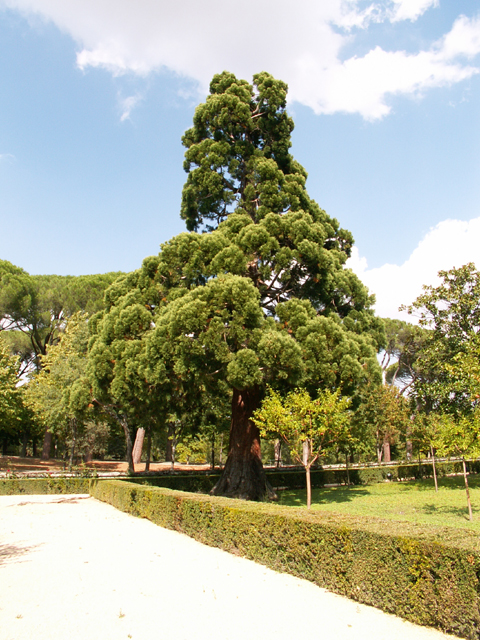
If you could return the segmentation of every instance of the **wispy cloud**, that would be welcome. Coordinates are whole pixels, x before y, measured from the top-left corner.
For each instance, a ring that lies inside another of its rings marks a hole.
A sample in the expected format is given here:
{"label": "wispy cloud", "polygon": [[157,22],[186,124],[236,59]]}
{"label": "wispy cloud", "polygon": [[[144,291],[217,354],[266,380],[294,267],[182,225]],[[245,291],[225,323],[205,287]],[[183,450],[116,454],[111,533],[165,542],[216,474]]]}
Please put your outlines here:
{"label": "wispy cloud", "polygon": [[2,163],[6,162],[11,164],[16,161],[16,157],[12,154],[8,153],[2,153],[4,154],[0,154],[0,162]]}
{"label": "wispy cloud", "polygon": [[289,82],[291,100],[310,106],[316,113],[325,114],[340,112],[357,113],[370,120],[382,118],[391,112],[390,97],[396,95],[419,95],[431,88],[450,85],[468,79],[480,71],[473,61],[480,53],[480,18],[459,16],[448,33],[425,49],[416,52],[386,51],[375,41],[375,30],[371,31],[371,49],[343,60],[341,54],[346,43],[354,50],[356,33],[365,32],[375,23],[388,22],[394,24],[414,21],[429,10],[441,11],[437,0],[305,0],[293,12],[290,0],[243,0],[241,12],[237,4],[218,0],[178,0],[174,3],[158,0],[94,0],[0,0],[0,5],[43,16],[71,35],[80,47],[76,61],[80,68],[101,67],[116,75],[131,72],[143,76],[158,69],[168,69],[182,77],[195,80],[204,92],[213,74],[228,69],[247,79],[254,73],[264,69]]}
{"label": "wispy cloud", "polygon": [[119,102],[121,114],[120,117],[120,121],[123,122],[129,119],[132,111],[144,98],[139,94],[134,95],[123,98],[119,97]]}
{"label": "wispy cloud", "polygon": [[347,264],[360,278],[376,296],[376,310],[378,315],[412,321],[412,316],[397,310],[401,304],[410,304],[421,294],[423,285],[435,285],[439,283],[438,271],[459,267],[469,262],[474,262],[480,269],[480,217],[468,221],[454,220],[444,220],[429,231],[409,257],[402,265],[388,264],[369,270],[367,261],[355,246],[352,255]]}

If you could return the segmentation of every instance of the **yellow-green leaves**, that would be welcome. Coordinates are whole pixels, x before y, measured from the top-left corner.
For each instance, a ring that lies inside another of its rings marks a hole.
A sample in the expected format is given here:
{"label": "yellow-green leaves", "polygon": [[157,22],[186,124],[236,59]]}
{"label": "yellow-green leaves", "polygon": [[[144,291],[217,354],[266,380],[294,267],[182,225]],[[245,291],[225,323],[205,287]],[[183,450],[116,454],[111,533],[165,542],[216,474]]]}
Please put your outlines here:
{"label": "yellow-green leaves", "polygon": [[261,406],[254,414],[254,421],[260,429],[262,437],[266,438],[279,437],[287,444],[294,459],[300,464],[310,467],[325,451],[329,447],[338,442],[348,440],[349,434],[350,415],[348,409],[350,402],[348,398],[341,396],[339,390],[333,392],[326,390],[319,393],[317,399],[312,399],[309,393],[304,389],[298,389],[287,394],[283,399],[277,391],[270,389]]}

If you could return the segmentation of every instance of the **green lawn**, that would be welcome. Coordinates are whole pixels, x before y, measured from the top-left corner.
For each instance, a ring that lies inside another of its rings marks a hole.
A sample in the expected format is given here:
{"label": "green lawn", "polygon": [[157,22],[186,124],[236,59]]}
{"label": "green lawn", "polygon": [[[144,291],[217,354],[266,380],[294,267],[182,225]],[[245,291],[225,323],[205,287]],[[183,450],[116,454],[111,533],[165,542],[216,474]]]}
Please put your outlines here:
{"label": "green lawn", "polygon": [[[394,482],[362,486],[326,488],[312,490],[312,510],[334,512],[353,515],[377,517],[393,520],[467,529],[480,532],[480,475],[468,477],[473,511],[473,523],[468,520],[466,496],[463,477],[439,478],[439,490],[437,494],[434,489],[433,480],[428,480],[402,483]],[[306,490],[286,490],[279,492],[279,504],[287,506],[306,507]]]}

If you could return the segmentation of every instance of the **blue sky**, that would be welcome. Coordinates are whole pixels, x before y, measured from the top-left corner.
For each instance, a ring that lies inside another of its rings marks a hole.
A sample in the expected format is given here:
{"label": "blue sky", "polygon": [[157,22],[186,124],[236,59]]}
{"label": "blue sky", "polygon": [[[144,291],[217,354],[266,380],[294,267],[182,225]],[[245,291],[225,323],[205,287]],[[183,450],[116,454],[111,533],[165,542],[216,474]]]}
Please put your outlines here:
{"label": "blue sky", "polygon": [[288,0],[244,0],[233,4],[223,0],[179,0],[174,4],[156,0],[0,0],[0,256],[33,273],[81,274],[138,268],[145,256],[157,253],[160,244],[185,229],[178,212],[183,181],[181,134],[190,126],[195,106],[204,99],[211,75],[226,68],[249,80],[254,72],[266,70],[290,84],[289,110],[295,121],[292,154],[308,169],[308,191],[326,211],[354,234],[357,248],[350,264],[377,296],[379,314],[394,316],[399,305],[413,300],[424,283],[434,283],[437,271],[480,259],[480,12],[477,0],[449,0],[301,0],[294,12]]}

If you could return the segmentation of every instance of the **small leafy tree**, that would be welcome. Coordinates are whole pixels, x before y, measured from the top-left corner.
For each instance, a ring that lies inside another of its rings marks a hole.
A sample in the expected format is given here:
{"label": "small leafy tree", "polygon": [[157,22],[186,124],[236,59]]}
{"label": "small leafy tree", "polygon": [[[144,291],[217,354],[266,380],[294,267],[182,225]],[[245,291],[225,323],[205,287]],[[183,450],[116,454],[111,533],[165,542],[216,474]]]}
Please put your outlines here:
{"label": "small leafy tree", "polygon": [[435,491],[438,492],[438,486],[435,461],[435,457],[437,448],[441,439],[441,435],[444,417],[441,413],[433,412],[427,414],[419,412],[414,416],[409,434],[413,446],[417,448],[420,457],[421,452],[427,452],[431,455],[433,473],[434,477]]}
{"label": "small leafy tree", "polygon": [[269,389],[268,395],[264,400],[260,409],[255,411],[253,420],[260,430],[262,437],[280,437],[289,447],[292,457],[305,468],[307,493],[307,509],[311,507],[311,482],[310,471],[313,464],[324,454],[326,449],[339,440],[344,441],[348,439],[350,418],[348,410],[350,399],[340,397],[339,390],[332,392],[328,390],[323,391],[317,399],[312,399],[309,393],[304,389],[298,389],[289,393],[284,401],[276,390]]}
{"label": "small leafy tree", "polygon": [[440,429],[438,441],[438,449],[442,455],[461,457],[462,461],[463,471],[466,493],[469,518],[471,521],[473,517],[468,482],[465,458],[466,456],[477,457],[480,455],[480,411],[477,409],[471,416],[462,416],[457,420],[452,415],[444,414],[441,416]]}

